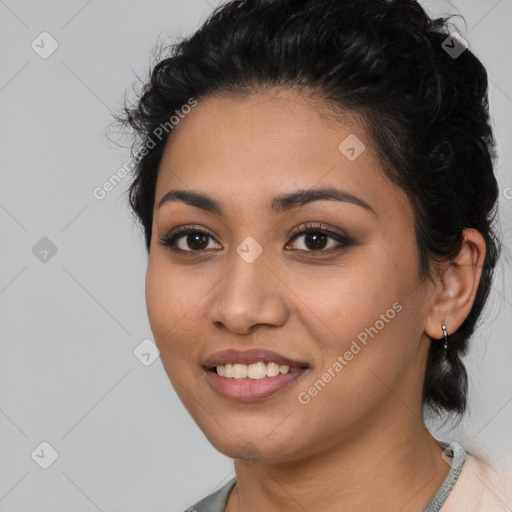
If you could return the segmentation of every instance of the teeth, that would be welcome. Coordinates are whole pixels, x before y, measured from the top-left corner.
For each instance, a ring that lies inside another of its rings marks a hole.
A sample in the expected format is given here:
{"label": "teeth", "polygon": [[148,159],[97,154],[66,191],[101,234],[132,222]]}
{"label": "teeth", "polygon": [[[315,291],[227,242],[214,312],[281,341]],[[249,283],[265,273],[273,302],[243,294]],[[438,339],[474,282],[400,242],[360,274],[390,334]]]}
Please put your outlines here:
{"label": "teeth", "polygon": [[233,364],[217,365],[216,370],[219,376],[230,378],[241,379],[247,378],[254,379],[260,379],[268,377],[274,377],[280,374],[285,374],[299,371],[299,368],[291,368],[286,365],[282,365],[272,362],[266,364],[261,361],[249,365],[241,364]]}
{"label": "teeth", "polygon": [[267,364],[266,373],[267,377],[273,377],[279,375],[280,371],[280,367],[277,363],[273,363],[271,362]]}
{"label": "teeth", "polygon": [[230,364],[226,364],[224,370],[224,377],[233,378],[234,378],[234,365]]}
{"label": "teeth", "polygon": [[266,377],[266,364],[262,362],[258,362],[248,366],[246,365],[239,365],[241,366],[245,366],[247,369],[247,377],[251,378],[252,379],[261,379]]}
{"label": "teeth", "polygon": [[248,375],[248,368],[246,365],[242,364],[234,364],[233,367],[233,377],[238,379],[242,378],[246,378]]}

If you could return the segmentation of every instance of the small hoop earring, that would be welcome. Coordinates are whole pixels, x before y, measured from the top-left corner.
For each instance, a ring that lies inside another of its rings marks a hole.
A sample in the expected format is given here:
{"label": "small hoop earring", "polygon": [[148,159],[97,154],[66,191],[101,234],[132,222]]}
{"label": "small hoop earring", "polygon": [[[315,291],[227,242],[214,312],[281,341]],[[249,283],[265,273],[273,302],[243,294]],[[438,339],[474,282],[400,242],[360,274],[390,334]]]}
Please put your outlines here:
{"label": "small hoop earring", "polygon": [[442,327],[444,338],[444,347],[445,351],[447,351],[448,345],[448,334],[445,323],[443,321],[442,326]]}

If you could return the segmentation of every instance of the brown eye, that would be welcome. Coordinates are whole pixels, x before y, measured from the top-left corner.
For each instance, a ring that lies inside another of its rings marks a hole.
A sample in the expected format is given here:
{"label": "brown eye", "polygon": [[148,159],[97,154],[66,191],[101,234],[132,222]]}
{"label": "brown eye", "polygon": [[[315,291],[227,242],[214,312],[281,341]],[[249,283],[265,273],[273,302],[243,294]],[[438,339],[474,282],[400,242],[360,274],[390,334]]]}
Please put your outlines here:
{"label": "brown eye", "polygon": [[[205,249],[208,244],[208,235],[196,233],[191,234],[185,235],[179,238],[183,238],[185,242],[185,247],[187,244],[190,249],[195,250]],[[179,248],[183,250],[183,247]]]}
{"label": "brown eye", "polygon": [[321,232],[309,232],[311,233],[306,233],[297,237],[298,238],[304,237],[304,245],[307,249],[312,251],[325,249],[326,244],[330,238],[330,237],[325,234]]}
{"label": "brown eye", "polygon": [[[302,248],[295,249],[305,252],[322,252],[329,253],[338,249],[350,246],[352,242],[348,237],[324,228],[320,225],[310,225],[303,228],[296,229],[293,234],[295,235],[292,240],[303,238]],[[329,241],[338,243],[332,243],[329,247]]]}
{"label": "brown eye", "polygon": [[172,250],[178,252],[201,252],[207,249],[209,244],[208,240],[213,238],[208,232],[196,229],[182,228],[178,228],[178,229],[164,236],[159,238],[159,244],[163,246],[168,247]]}

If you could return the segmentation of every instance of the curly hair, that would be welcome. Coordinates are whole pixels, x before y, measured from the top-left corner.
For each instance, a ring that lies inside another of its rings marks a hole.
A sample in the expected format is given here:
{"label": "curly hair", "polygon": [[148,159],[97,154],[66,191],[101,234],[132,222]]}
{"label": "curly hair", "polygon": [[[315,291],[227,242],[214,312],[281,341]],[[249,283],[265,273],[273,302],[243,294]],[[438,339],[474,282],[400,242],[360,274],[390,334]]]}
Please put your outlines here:
{"label": "curly hair", "polygon": [[[246,94],[269,87],[278,87],[315,93],[335,111],[357,113],[373,139],[385,173],[390,180],[405,191],[414,210],[416,239],[420,258],[421,277],[431,279],[440,262],[452,259],[461,249],[464,227],[480,231],[486,243],[486,254],[481,277],[472,309],[458,330],[450,335],[449,351],[445,354],[442,343],[432,343],[428,355],[422,398],[424,410],[439,416],[444,411],[462,416],[467,407],[467,373],[461,358],[467,352],[469,340],[488,297],[501,245],[493,226],[497,206],[498,188],[493,169],[496,157],[495,143],[489,118],[487,73],[481,62],[468,48],[456,56],[445,50],[446,40],[455,45],[448,27],[450,16],[432,19],[415,0],[235,0],[219,6],[194,34],[165,49],[168,54],[154,66],[135,103],[125,105],[118,119],[135,134],[133,149],[152,143],[151,150],[139,151],[128,195],[131,209],[143,229],[148,253],[150,248],[156,181],[164,147],[173,129],[167,120],[193,98],[197,100],[217,93]],[[165,135],[159,127],[167,124]]]}

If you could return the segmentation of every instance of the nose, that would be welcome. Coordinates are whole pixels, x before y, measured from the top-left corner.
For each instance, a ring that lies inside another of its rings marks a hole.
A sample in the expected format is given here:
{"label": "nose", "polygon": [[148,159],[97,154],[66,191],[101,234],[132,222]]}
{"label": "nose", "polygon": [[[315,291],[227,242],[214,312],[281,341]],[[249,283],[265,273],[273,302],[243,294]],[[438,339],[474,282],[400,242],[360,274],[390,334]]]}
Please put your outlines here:
{"label": "nose", "polygon": [[278,273],[272,267],[264,251],[253,261],[242,256],[237,253],[233,254],[232,263],[230,268],[215,288],[214,299],[210,309],[210,322],[240,335],[251,333],[259,324],[276,327],[282,326],[286,321],[288,314],[287,302],[284,295],[287,289],[285,285],[279,280]]}

